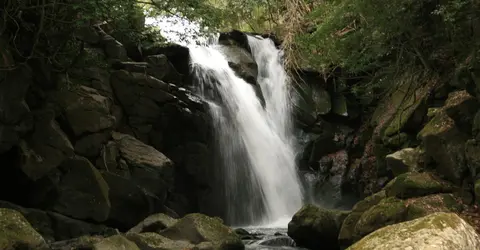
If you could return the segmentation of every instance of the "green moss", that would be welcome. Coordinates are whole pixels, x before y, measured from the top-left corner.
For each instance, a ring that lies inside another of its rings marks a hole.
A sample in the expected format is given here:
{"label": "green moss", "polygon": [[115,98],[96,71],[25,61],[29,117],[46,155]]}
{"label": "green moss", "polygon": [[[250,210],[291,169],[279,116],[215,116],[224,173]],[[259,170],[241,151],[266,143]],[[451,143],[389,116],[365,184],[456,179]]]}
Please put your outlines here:
{"label": "green moss", "polygon": [[45,242],[41,235],[32,228],[28,221],[24,218],[22,214],[17,211],[9,209],[0,208],[0,249],[40,249],[45,246]]}
{"label": "green moss", "polygon": [[362,237],[382,227],[393,224],[398,223],[404,220],[404,217],[407,211],[406,205],[404,201],[397,199],[393,197],[383,199],[379,204],[372,207],[368,210],[364,212],[355,227],[354,231],[355,235]]}
{"label": "green moss", "polygon": [[371,207],[379,203],[380,201],[386,197],[386,193],[385,190],[382,190],[362,200],[355,204],[352,210],[352,212],[363,212],[367,210]]}
{"label": "green moss", "polygon": [[453,188],[452,185],[428,173],[406,173],[398,176],[387,184],[385,188],[386,194],[389,197],[405,198],[409,198],[444,192],[451,192]]}

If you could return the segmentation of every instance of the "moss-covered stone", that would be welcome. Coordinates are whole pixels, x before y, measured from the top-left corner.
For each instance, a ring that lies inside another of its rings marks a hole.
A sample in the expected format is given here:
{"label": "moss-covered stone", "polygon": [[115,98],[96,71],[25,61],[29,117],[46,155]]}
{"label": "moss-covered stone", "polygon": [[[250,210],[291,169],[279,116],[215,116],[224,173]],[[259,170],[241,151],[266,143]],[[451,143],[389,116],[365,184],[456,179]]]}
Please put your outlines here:
{"label": "moss-covered stone", "polygon": [[401,174],[387,184],[385,188],[386,194],[389,197],[405,198],[409,198],[427,195],[431,194],[440,193],[451,192],[453,188],[451,184],[448,183],[429,173],[415,173],[411,172],[409,173]]}
{"label": "moss-covered stone", "polygon": [[150,232],[140,233],[139,234],[135,233],[127,234],[127,238],[135,243],[140,249],[159,250],[175,250],[194,249],[195,245],[183,240],[177,241],[172,240],[158,234]]}
{"label": "moss-covered stone", "polygon": [[392,154],[386,155],[386,160],[387,168],[391,170],[395,177],[404,173],[417,171],[420,167],[420,163],[422,158],[422,151],[419,149],[409,148],[405,148]]}
{"label": "moss-covered stone", "polygon": [[419,218],[437,212],[457,212],[461,211],[462,207],[457,201],[452,194],[436,194],[432,195],[416,198],[409,199],[407,202],[408,206],[406,220],[411,220]]}
{"label": "moss-covered stone", "polygon": [[46,243],[40,234],[34,230],[26,219],[22,215],[22,214],[14,210],[2,208],[0,208],[0,249],[5,250],[32,250],[41,249],[46,247]]}
{"label": "moss-covered stone", "polygon": [[[457,183],[461,182],[467,169],[465,162],[465,151],[464,147],[465,141],[469,139],[469,136],[463,132],[456,126],[455,122],[447,113],[443,108],[430,120],[418,134],[418,138],[422,141],[426,155],[432,159],[436,164],[437,172],[444,176],[447,179]],[[457,102],[451,100],[449,105],[452,105]],[[451,110],[455,109],[449,106]]]}
{"label": "moss-covered stone", "polygon": [[355,204],[353,208],[351,213],[346,217],[341,226],[339,234],[338,239],[339,246],[343,249],[351,245],[357,240],[362,237],[355,234],[355,227],[357,223],[362,216],[365,211],[376,205],[386,197],[385,191],[383,190],[376,193]]}
{"label": "moss-covered stone", "polygon": [[210,217],[202,214],[189,214],[178,220],[175,224],[160,232],[161,235],[175,241],[186,241],[194,245],[199,244],[202,242],[211,242],[215,249],[221,250],[226,249],[231,250],[244,249],[244,245],[236,233],[230,228],[224,225],[222,220],[219,218]]}
{"label": "moss-covered stone", "polygon": [[392,149],[396,149],[403,148],[410,146],[411,142],[414,138],[406,133],[402,132],[394,135],[390,137],[384,137],[383,140],[383,144],[387,147]]}
{"label": "moss-covered stone", "polygon": [[453,213],[447,213],[439,212],[414,220],[384,227],[370,234],[346,250],[374,250],[397,249],[480,249],[480,237],[471,226],[457,215]]}
{"label": "moss-covered stone", "polygon": [[128,233],[133,233],[154,232],[159,232],[169,227],[174,225],[177,221],[177,220],[172,218],[165,214],[161,213],[157,214],[154,214],[149,216],[137,225],[128,231]]}
{"label": "moss-covered stone", "polygon": [[288,235],[296,242],[298,246],[306,247],[312,249],[319,249],[323,247],[327,249],[339,249],[338,240],[338,233],[343,222],[349,213],[345,211],[330,210],[321,208],[314,205],[309,204],[302,207],[293,217],[288,226]]}
{"label": "moss-covered stone", "polygon": [[386,193],[385,190],[382,190],[362,200],[355,204],[352,210],[352,212],[363,212],[367,210],[373,206],[377,204],[386,197]]}
{"label": "moss-covered stone", "polygon": [[405,215],[407,211],[407,207],[405,201],[390,197],[383,200],[378,204],[365,211],[359,219],[355,227],[354,232],[355,236],[359,236],[362,237],[382,227],[393,224],[398,223],[404,220]]}
{"label": "moss-covered stone", "polygon": [[92,250],[140,250],[140,248],[134,243],[123,236],[121,235],[116,235],[104,239],[99,242],[94,244],[92,248]]}

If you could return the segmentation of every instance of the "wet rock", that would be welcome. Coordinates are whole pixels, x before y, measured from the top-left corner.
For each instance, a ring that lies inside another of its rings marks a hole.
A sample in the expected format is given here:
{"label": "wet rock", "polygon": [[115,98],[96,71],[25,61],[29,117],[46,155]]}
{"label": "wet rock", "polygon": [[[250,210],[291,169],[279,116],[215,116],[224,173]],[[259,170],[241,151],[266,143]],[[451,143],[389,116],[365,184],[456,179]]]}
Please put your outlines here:
{"label": "wet rock", "polygon": [[451,192],[453,189],[452,185],[446,182],[431,174],[427,173],[406,173],[400,175],[387,184],[385,188],[386,194],[389,197],[405,198],[409,198],[421,196],[438,193],[442,193]]}
{"label": "wet rock", "polygon": [[474,184],[474,188],[475,200],[477,204],[480,204],[480,179],[478,180],[476,180]]}
{"label": "wet rock", "polygon": [[78,156],[63,162],[61,168],[62,172],[56,191],[58,194],[53,209],[58,212],[79,219],[92,219],[99,222],[105,221],[108,218],[110,210],[110,203],[108,195],[109,188],[102,176],[87,159]]}
{"label": "wet rock", "polygon": [[35,230],[42,235],[44,239],[48,242],[61,241],[87,235],[97,235],[108,236],[118,233],[115,229],[100,225],[92,224],[82,221],[70,218],[54,212],[49,212],[31,208],[24,208],[8,202],[0,201],[0,207],[3,208],[13,209],[21,213],[28,221]]}
{"label": "wet rock", "polygon": [[422,159],[422,153],[420,149],[409,148],[405,148],[392,154],[386,155],[386,160],[387,168],[391,170],[395,177],[396,176],[408,172],[412,172],[417,171],[421,167],[420,163]]}
{"label": "wet rock", "polygon": [[30,179],[35,180],[39,179],[44,176],[52,170],[56,168],[67,158],[73,155],[73,148],[68,138],[54,119],[55,113],[51,110],[43,110],[35,113],[35,127],[32,135],[24,141],[20,142],[19,146],[23,161],[21,165],[22,170]]}
{"label": "wet rock", "polygon": [[296,245],[295,241],[291,238],[286,236],[279,236],[270,238],[267,239],[263,239],[258,241],[251,245],[269,246],[274,247],[295,247]]}
{"label": "wet rock", "polygon": [[378,230],[367,236],[349,248],[347,250],[368,250],[399,249],[480,249],[480,238],[473,228],[456,214],[439,212],[414,220],[385,227]]}
{"label": "wet rock", "polygon": [[215,218],[200,214],[189,214],[178,220],[175,224],[160,232],[161,235],[175,241],[186,241],[192,244],[199,244],[203,242],[209,242],[213,245],[214,249],[228,249],[237,250],[235,249],[243,250],[244,246],[240,239],[231,228],[224,225],[222,220],[215,217]]}
{"label": "wet rock", "polygon": [[33,229],[26,219],[22,215],[22,214],[14,210],[2,208],[0,208],[0,245],[1,249],[10,250],[23,249],[27,250],[46,249],[46,245],[45,241],[41,235]]}
{"label": "wet rock", "polygon": [[330,112],[332,108],[331,98],[328,92],[317,84],[309,84],[305,83],[296,85],[297,87],[297,102],[294,104],[296,116],[299,121],[307,127],[312,125],[316,120],[319,115],[324,115]]}
{"label": "wet rock", "polygon": [[137,225],[129,230],[127,233],[137,233],[154,232],[158,233],[165,229],[174,225],[178,220],[171,217],[165,214],[161,213],[157,214],[154,214],[149,216]]}
{"label": "wet rock", "polygon": [[338,236],[343,221],[347,216],[349,212],[324,209],[313,205],[304,205],[293,217],[288,226],[288,235],[295,241],[298,246],[314,249],[326,248],[327,249],[339,249]]}
{"label": "wet rock", "polygon": [[112,104],[110,99],[99,94],[97,90],[84,86],[77,86],[67,90],[67,89],[54,93],[51,98],[60,106],[62,112],[64,112],[68,124],[75,135],[80,135],[86,133],[94,133],[114,127],[116,122],[115,117],[111,115],[111,108]]}

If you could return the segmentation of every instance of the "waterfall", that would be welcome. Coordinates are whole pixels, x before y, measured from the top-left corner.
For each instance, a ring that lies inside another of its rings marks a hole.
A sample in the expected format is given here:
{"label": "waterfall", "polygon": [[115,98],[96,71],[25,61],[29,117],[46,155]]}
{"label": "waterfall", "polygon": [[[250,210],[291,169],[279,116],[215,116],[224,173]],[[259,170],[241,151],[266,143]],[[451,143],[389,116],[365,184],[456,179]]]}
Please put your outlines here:
{"label": "waterfall", "polygon": [[258,67],[257,81],[265,98],[265,106],[261,104],[252,85],[237,76],[220,50],[220,45],[215,44],[199,47],[189,47],[191,68],[198,85],[198,92],[210,106],[216,134],[216,144],[221,164],[217,168],[217,178],[222,182],[217,191],[223,196],[226,222],[232,225],[268,225],[278,224],[285,228],[292,215],[302,206],[302,190],[296,170],[295,155],[291,116],[291,105],[293,101],[289,99],[289,78],[281,63],[281,52],[276,48],[271,40],[252,37],[247,37],[252,55]]}

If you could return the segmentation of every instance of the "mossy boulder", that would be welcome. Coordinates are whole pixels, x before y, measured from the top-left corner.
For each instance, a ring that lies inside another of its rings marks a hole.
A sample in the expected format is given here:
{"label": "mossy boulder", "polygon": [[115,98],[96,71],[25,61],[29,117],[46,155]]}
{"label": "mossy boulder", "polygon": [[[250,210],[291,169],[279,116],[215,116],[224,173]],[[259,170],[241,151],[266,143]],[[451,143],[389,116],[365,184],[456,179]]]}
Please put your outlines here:
{"label": "mossy boulder", "polygon": [[417,173],[411,172],[409,173],[405,173],[398,176],[387,184],[385,188],[386,194],[389,197],[405,198],[409,198],[421,196],[438,193],[442,193],[451,192],[453,189],[452,185],[429,173]]}
{"label": "mossy boulder", "polygon": [[468,92],[464,90],[462,91],[456,91],[449,94],[447,99],[443,108],[447,115],[454,120],[457,127],[466,133],[470,133],[472,130],[472,125],[475,115],[478,110],[479,106],[477,99],[473,96],[468,93]]}
{"label": "mossy boulder", "polygon": [[397,249],[480,249],[480,238],[475,229],[457,215],[453,213],[449,213],[439,212],[414,220],[384,227],[368,235],[347,249],[348,250],[374,250]]}
{"label": "mossy boulder", "polygon": [[298,246],[306,247],[312,249],[318,249],[322,248],[331,249],[339,249],[338,236],[341,226],[345,218],[348,216],[349,212],[343,211],[323,209],[314,205],[309,204],[302,207],[293,217],[288,226],[288,235],[295,241]]}
{"label": "mossy boulder", "polygon": [[377,204],[386,197],[385,191],[383,190],[367,197],[363,200],[356,203],[352,209],[352,212],[346,217],[341,226],[338,238],[339,245],[343,249],[354,243],[354,242],[361,237],[355,234],[355,227],[357,223],[365,211],[366,211],[373,206]]}
{"label": "mossy boulder", "polygon": [[359,219],[355,226],[354,231],[354,235],[358,237],[362,237],[382,227],[404,221],[404,218],[407,211],[407,207],[405,201],[395,198],[391,197],[384,199],[376,205],[373,206],[362,214]]}
{"label": "mossy boulder", "polygon": [[391,170],[395,177],[396,176],[408,172],[412,172],[416,171],[420,168],[420,164],[422,157],[422,151],[419,149],[409,148],[405,148],[392,154],[386,155],[386,160],[387,168]]}
{"label": "mossy boulder", "polygon": [[[469,140],[469,135],[465,134],[459,127],[457,127],[455,122],[447,113],[443,107],[424,127],[418,134],[418,138],[422,141],[425,151],[426,156],[433,160],[436,164],[436,170],[447,179],[459,184],[462,180],[465,174],[467,167],[465,160],[465,141]],[[453,111],[452,105],[456,104],[455,99],[450,101],[447,99],[448,107]],[[454,95],[452,98],[456,98]]]}
{"label": "mossy boulder", "polygon": [[422,197],[409,199],[407,202],[408,207],[407,211],[406,220],[410,220],[419,218],[437,212],[459,212],[463,209],[461,205],[455,198],[452,194],[435,194]]}
{"label": "mossy boulder", "polygon": [[115,235],[104,239],[93,245],[92,250],[140,250],[140,248],[133,242],[121,235]]}
{"label": "mossy boulder", "polygon": [[383,99],[381,106],[375,112],[372,121],[378,124],[385,122],[383,132],[381,136],[392,136],[399,133],[406,128],[412,128],[418,126],[423,120],[424,115],[427,113],[427,108],[425,104],[425,99],[427,98],[428,90],[427,92],[428,86],[417,86],[418,81],[411,79],[411,72],[405,72],[405,74],[398,79],[398,88],[396,88]]}
{"label": "mossy boulder", "polygon": [[148,232],[144,233],[131,233],[127,234],[127,238],[135,243],[140,249],[157,250],[177,250],[194,249],[195,245],[187,241],[183,240],[176,241],[152,232]]}
{"label": "mossy boulder", "polygon": [[31,250],[44,249],[46,245],[45,241],[41,235],[33,229],[29,222],[24,218],[22,214],[17,211],[9,209],[0,208],[0,249],[5,250]]}
{"label": "mossy boulder", "polygon": [[177,221],[177,219],[172,218],[169,216],[165,214],[161,213],[157,214],[154,214],[149,216],[137,225],[128,231],[128,233],[134,233],[155,232],[159,232],[169,227],[174,225]]}
{"label": "mossy boulder", "polygon": [[159,233],[161,235],[175,241],[185,241],[195,245],[205,242],[209,242],[213,244],[214,249],[222,250],[226,249],[231,250],[243,250],[244,246],[242,242],[235,232],[230,228],[224,225],[222,220],[219,218],[206,216],[206,215],[196,213],[192,214],[189,214],[179,220],[174,224]]}

